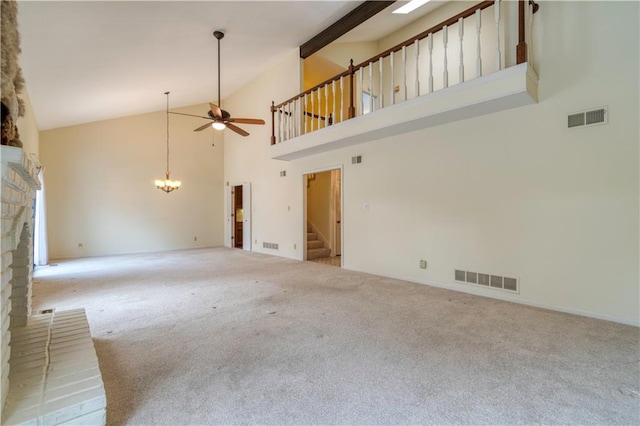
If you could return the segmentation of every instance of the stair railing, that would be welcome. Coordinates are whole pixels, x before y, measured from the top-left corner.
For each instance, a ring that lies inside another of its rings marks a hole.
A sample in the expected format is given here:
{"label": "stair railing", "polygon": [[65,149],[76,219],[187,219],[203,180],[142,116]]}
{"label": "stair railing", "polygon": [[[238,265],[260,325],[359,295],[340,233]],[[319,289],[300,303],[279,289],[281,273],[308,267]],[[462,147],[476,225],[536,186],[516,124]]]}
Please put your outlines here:
{"label": "stair railing", "polygon": [[[313,132],[347,120],[362,115],[474,78],[481,77],[493,68],[493,72],[501,70],[504,62],[500,0],[488,0],[479,3],[399,44],[357,65],[352,60],[345,71],[281,103],[271,105],[272,123],[271,145]],[[531,15],[537,11],[538,5],[532,0],[518,0],[518,43],[516,47],[516,64],[526,62],[528,57],[527,28],[530,33]],[[457,51],[450,55],[449,39],[457,39]],[[474,33],[475,37],[465,37],[465,31]],[[483,11],[493,6],[493,14]],[[468,51],[472,47],[476,49],[471,56]],[[465,56],[465,41],[467,50]]]}

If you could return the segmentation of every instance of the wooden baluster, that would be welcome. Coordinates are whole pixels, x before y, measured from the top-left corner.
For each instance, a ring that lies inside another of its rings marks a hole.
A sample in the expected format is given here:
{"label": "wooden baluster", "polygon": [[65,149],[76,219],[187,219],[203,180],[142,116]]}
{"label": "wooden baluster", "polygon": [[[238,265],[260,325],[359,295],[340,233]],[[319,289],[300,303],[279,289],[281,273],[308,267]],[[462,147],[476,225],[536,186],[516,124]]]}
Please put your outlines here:
{"label": "wooden baluster", "polygon": [[322,117],[322,111],[323,107],[322,98],[322,91],[323,87],[319,87],[317,90],[317,107],[316,118],[318,125],[317,127],[319,131],[323,126],[323,123],[320,117]]}
{"label": "wooden baluster", "polygon": [[287,133],[287,106],[289,104],[285,104],[282,108],[282,115],[281,113],[282,119],[282,125],[283,141],[284,141],[288,140]]}
{"label": "wooden baluster", "polygon": [[390,71],[391,75],[390,94],[390,99],[391,105],[395,105],[395,88],[394,67],[394,53],[393,50],[390,54]]}
{"label": "wooden baluster", "polygon": [[429,33],[427,37],[427,45],[429,53],[429,66],[428,89],[428,93],[432,93],[434,89],[433,68],[433,34]]}
{"label": "wooden baluster", "polygon": [[297,103],[297,99],[294,99],[291,103],[291,110],[292,108],[290,120],[291,118],[291,127],[292,131],[291,132],[292,138],[298,137],[297,136],[297,128],[296,124],[297,118],[296,109]]}
{"label": "wooden baluster", "polygon": [[314,102],[315,97],[313,92],[310,93],[311,103],[311,111],[310,111],[308,116],[310,117],[311,131],[312,133],[314,130],[315,124],[313,116],[315,109],[315,100]]}
{"label": "wooden baluster", "polygon": [[291,102],[289,102],[289,122],[288,120],[289,126],[289,139],[290,139],[296,136],[293,133],[293,101]]}
{"label": "wooden baluster", "polygon": [[292,130],[291,126],[292,122],[292,111],[291,106],[292,108],[292,104],[290,101],[287,105],[287,126],[286,130],[287,136],[287,140],[292,138],[292,134],[291,130]]}
{"label": "wooden baluster", "polygon": [[443,88],[447,88],[448,86],[448,65],[447,56],[448,34],[448,26],[445,25],[442,30],[443,32],[443,46],[444,50],[443,61],[444,65],[443,82]]}
{"label": "wooden baluster", "polygon": [[407,100],[407,70],[406,59],[406,46],[402,46],[402,57],[403,79],[403,100]]}
{"label": "wooden baluster", "polygon": [[415,53],[415,97],[419,97],[420,96],[419,89],[419,41],[417,38],[414,43]]}
{"label": "wooden baluster", "polygon": [[344,117],[344,106],[345,102],[344,91],[344,76],[341,76],[340,79],[340,120],[341,122],[345,120]]}
{"label": "wooden baluster", "polygon": [[365,69],[361,68],[358,71],[358,76],[359,84],[358,91],[360,102],[358,102],[358,103],[360,107],[360,111],[359,115],[363,115],[364,113],[364,104],[363,106],[364,99],[362,95],[364,88],[363,80],[364,74],[364,70]]}
{"label": "wooden baluster", "polygon": [[290,117],[291,127],[291,138],[295,138],[297,136],[296,133],[296,125],[295,127],[296,121],[296,112],[295,108],[296,104],[295,100],[291,102],[291,113]]}
{"label": "wooden baluster", "polygon": [[332,117],[334,118],[334,122],[335,122],[336,112],[336,80],[333,80],[332,83],[332,94],[333,98],[332,113]]}
{"label": "wooden baluster", "polygon": [[278,143],[282,142],[282,107],[279,107],[278,110]]}
{"label": "wooden baluster", "polygon": [[308,111],[307,102],[307,94],[305,93],[302,99],[303,107],[301,111],[302,125],[302,134],[306,134],[308,132],[307,129],[307,124],[306,111]]}
{"label": "wooden baluster", "polygon": [[370,95],[369,100],[370,106],[369,104],[369,109],[371,112],[374,111],[373,90],[373,62],[369,62],[369,85]]}
{"label": "wooden baluster", "polygon": [[460,55],[459,62],[460,60],[459,69],[459,81],[460,83],[464,82],[464,61],[463,50],[464,28],[464,24],[462,16],[458,21],[458,29],[460,46],[459,57]]}
{"label": "wooden baluster", "polygon": [[300,136],[302,133],[300,118],[300,113],[301,107],[300,109],[301,103],[301,97],[296,98],[296,136]]}
{"label": "wooden baluster", "polygon": [[383,95],[383,58],[380,58],[379,61],[379,109],[383,109],[384,108]]}
{"label": "wooden baluster", "polygon": [[501,70],[501,61],[500,38],[500,0],[495,0],[494,5],[495,12],[496,36],[496,71]]}
{"label": "wooden baluster", "polygon": [[475,13],[476,22],[477,44],[476,72],[476,77],[482,77],[482,70],[481,47],[481,10],[477,9]]}
{"label": "wooden baluster", "polygon": [[329,110],[329,85],[327,84],[323,87],[325,87],[325,111],[324,118],[325,116],[324,125],[325,129],[329,124],[328,122]]}

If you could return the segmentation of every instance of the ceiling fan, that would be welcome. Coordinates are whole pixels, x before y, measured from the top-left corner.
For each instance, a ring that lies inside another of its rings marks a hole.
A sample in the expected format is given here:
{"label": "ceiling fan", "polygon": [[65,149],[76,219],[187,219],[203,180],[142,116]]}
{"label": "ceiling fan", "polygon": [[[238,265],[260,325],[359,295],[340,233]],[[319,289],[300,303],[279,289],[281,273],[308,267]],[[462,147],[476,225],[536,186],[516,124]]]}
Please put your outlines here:
{"label": "ceiling fan", "polygon": [[213,121],[193,130],[196,131],[201,131],[211,126],[215,129],[222,130],[228,128],[236,133],[246,137],[249,133],[235,125],[235,123],[242,124],[251,124],[264,125],[265,121],[261,119],[245,118],[237,118],[231,117],[230,113],[220,108],[220,87],[220,41],[224,36],[223,31],[214,31],[213,35],[218,41],[218,105],[209,102],[210,109],[207,113],[208,117],[202,117]]}

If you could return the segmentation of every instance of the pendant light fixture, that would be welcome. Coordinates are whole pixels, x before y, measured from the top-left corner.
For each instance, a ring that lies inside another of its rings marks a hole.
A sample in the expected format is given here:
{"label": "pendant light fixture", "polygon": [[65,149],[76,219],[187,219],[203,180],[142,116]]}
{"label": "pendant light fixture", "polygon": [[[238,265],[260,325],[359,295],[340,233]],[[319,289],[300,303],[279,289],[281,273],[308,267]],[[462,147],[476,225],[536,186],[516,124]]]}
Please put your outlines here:
{"label": "pendant light fixture", "polygon": [[167,98],[166,119],[166,150],[167,156],[165,178],[164,180],[160,179],[155,179],[155,184],[157,188],[166,192],[166,193],[170,193],[174,190],[179,189],[181,185],[181,181],[177,180],[170,180],[169,159],[169,92],[164,92]]}

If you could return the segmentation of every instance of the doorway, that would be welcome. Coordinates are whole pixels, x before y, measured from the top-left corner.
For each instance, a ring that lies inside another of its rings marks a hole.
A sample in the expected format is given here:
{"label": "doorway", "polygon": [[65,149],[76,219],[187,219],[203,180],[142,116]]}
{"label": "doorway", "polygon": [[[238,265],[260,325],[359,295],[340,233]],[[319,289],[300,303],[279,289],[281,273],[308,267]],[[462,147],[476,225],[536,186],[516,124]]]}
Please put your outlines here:
{"label": "doorway", "polygon": [[237,185],[239,186],[234,186],[233,191],[234,209],[233,207],[234,214],[233,229],[232,240],[234,248],[243,248],[243,224],[244,216],[242,200],[242,185]]}
{"label": "doorway", "polygon": [[306,231],[304,259],[318,263],[328,264],[340,267],[342,266],[343,233],[342,216],[342,168],[334,168],[315,172],[304,174],[305,223]]}
{"label": "doorway", "polygon": [[251,187],[249,182],[237,185],[232,185],[227,187],[227,215],[226,246],[251,251]]}

